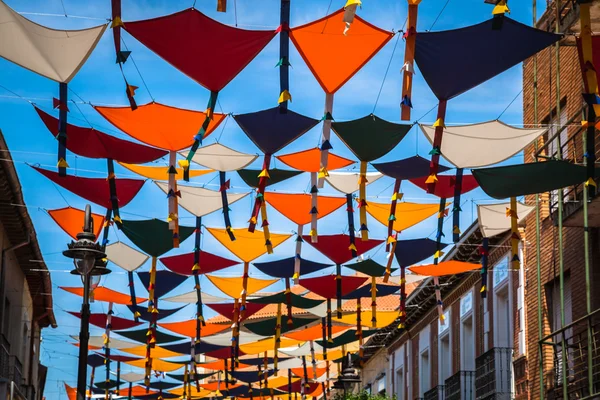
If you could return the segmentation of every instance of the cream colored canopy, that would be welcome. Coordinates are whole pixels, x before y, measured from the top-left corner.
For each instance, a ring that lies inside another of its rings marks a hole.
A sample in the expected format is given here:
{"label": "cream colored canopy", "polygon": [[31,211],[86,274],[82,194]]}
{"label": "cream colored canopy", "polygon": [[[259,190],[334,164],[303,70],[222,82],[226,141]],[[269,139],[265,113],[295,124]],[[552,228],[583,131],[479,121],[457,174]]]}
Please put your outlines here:
{"label": "cream colored canopy", "polygon": [[117,242],[107,246],[105,250],[108,260],[127,271],[132,272],[134,271],[144,264],[149,257],[145,254],[121,242]]}
{"label": "cream colored canopy", "polygon": [[[165,298],[161,299],[161,301],[165,301],[182,303],[195,304],[197,301],[197,295],[196,290],[189,292],[183,294]],[[203,303],[220,303],[225,302],[230,300],[225,298],[211,295],[210,294],[202,293],[202,299]]]}
{"label": "cream colored canopy", "polygon": [[13,10],[0,0],[0,57],[4,58],[31,71],[58,82],[68,83],[75,75],[88,58],[106,29],[107,24],[81,30],[61,30],[51,29],[35,23],[23,17]]}
{"label": "cream colored canopy", "polygon": [[[357,172],[329,172],[329,176],[325,179],[332,187],[339,191],[344,193],[349,194],[353,193],[359,190],[359,178],[360,174]],[[374,182],[379,179],[384,175],[378,172],[370,172],[366,174],[367,181],[367,185]]]}
{"label": "cream colored canopy", "polygon": [[[539,129],[524,129],[514,128],[498,120],[469,125],[449,126],[444,129],[441,150],[442,156],[458,168],[474,168],[492,165],[503,161],[518,153],[535,139],[546,132],[547,128]],[[433,143],[435,132],[435,126],[419,125],[428,140]]]}
{"label": "cream colored canopy", "polygon": [[[217,143],[215,143],[199,148],[196,152],[192,159],[193,162],[208,168],[218,171],[235,171],[244,168],[252,163],[259,156],[250,154],[242,153]],[[185,151],[180,153],[183,157],[187,157],[189,151]]]}
{"label": "cream colored canopy", "polygon": [[[511,229],[511,217],[506,215],[506,210],[510,208],[510,202],[493,204],[483,205],[478,205],[478,217],[480,228],[484,237],[492,237],[507,231]],[[520,221],[527,217],[535,208],[534,206],[529,206],[519,202],[517,204],[517,215]]]}

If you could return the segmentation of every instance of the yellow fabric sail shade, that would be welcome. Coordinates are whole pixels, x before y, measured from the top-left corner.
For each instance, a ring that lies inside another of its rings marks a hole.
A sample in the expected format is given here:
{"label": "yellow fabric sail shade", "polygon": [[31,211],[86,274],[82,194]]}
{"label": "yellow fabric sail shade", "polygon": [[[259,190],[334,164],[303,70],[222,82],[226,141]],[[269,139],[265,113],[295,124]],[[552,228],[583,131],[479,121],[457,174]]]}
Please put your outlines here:
{"label": "yellow fabric sail shade", "polygon": [[[439,204],[428,204],[401,202],[396,205],[395,220],[393,224],[393,228],[396,232],[400,232],[417,224],[437,213],[439,209]],[[367,211],[371,216],[381,223],[387,226],[390,218],[390,203],[382,203],[368,202]]]}
{"label": "yellow fabric sail shade", "polygon": [[[398,311],[383,311],[377,312],[377,320],[375,325],[371,320],[372,316],[371,310],[361,312],[361,326],[365,327],[376,328],[381,328],[389,325],[393,323],[399,315]],[[357,315],[358,314],[354,313],[343,315],[341,319],[333,315],[333,322],[338,323],[356,326],[357,324]]]}
{"label": "yellow fabric sail shade", "polygon": [[[206,275],[209,280],[220,290],[224,293],[233,298],[241,298],[241,294],[243,289],[243,277],[222,277]],[[263,280],[249,277],[247,281],[247,295],[250,295],[259,291],[277,282],[277,279]]]}
{"label": "yellow fabric sail shade", "polygon": [[[166,181],[169,179],[168,166],[148,166],[142,165],[121,163],[119,162],[120,165],[136,174],[152,180],[162,181]],[[204,170],[194,169],[190,169],[189,174],[190,178],[198,177],[215,171],[208,169]],[[176,168],[177,172],[176,177],[178,180],[183,179],[184,173],[182,168]]]}
{"label": "yellow fabric sail shade", "polygon": [[450,260],[434,264],[415,266],[408,268],[413,273],[421,275],[437,277],[458,274],[481,269],[481,265],[479,264]]}
{"label": "yellow fabric sail shade", "polygon": [[[253,233],[248,232],[245,227],[235,231],[236,241],[232,242],[226,229],[210,228],[206,229],[225,247],[232,253],[244,262],[250,262],[259,257],[267,252],[267,248],[265,245],[265,239],[261,232],[257,231]],[[274,248],[289,238],[292,235],[271,233],[270,240],[273,248]]]}
{"label": "yellow fabric sail shade", "polygon": [[[158,359],[152,359],[152,370],[162,372],[171,372],[179,369],[183,367],[183,365],[178,363],[174,363]],[[126,364],[140,368],[145,369],[146,365],[146,361],[145,357],[140,359],[131,361],[126,361]]]}
{"label": "yellow fabric sail shade", "polygon": [[[240,349],[244,354],[254,355],[262,353],[273,350],[275,347],[275,339],[276,338],[272,337],[252,343],[240,345]],[[279,347],[282,348],[295,346],[304,342],[296,340],[282,338]]]}
{"label": "yellow fabric sail shade", "polygon": [[[153,359],[175,357],[177,357],[183,354],[167,350],[156,345],[151,351],[151,355]],[[120,351],[134,355],[142,357],[146,356],[147,349],[147,345],[140,345],[132,348],[120,349]]]}

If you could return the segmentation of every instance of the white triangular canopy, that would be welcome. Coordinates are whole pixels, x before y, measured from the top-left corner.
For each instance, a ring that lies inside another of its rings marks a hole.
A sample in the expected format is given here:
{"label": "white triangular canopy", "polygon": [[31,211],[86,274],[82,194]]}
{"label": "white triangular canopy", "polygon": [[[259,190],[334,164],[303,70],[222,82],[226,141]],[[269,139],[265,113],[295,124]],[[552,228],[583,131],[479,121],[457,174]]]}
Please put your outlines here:
{"label": "white triangular canopy", "polygon": [[[444,129],[441,150],[442,156],[458,168],[474,168],[492,165],[503,161],[520,152],[535,139],[546,132],[548,128],[528,129],[521,129],[512,127],[498,120],[469,125],[448,126]],[[435,127],[426,125],[419,125],[428,140],[433,143],[435,132]]]}
{"label": "white triangular canopy", "polygon": [[[349,194],[353,193],[359,190],[359,178],[360,174],[357,172],[329,172],[329,177],[326,178],[327,182],[334,188],[339,191],[344,193]],[[367,181],[366,185],[370,184],[381,178],[383,174],[376,172],[370,172],[366,174]]]}
{"label": "white triangular canopy", "polygon": [[[298,347],[294,347],[279,349],[280,352],[292,357],[311,356],[310,342],[305,342],[304,344]],[[313,346],[314,352],[318,354],[323,352],[323,347],[313,342]]]}
{"label": "white triangular canopy", "polygon": [[[135,347],[139,347],[141,345],[138,343],[130,342],[111,338],[109,342],[109,348],[116,350],[127,349]],[[98,347],[105,347],[104,340],[104,336],[90,336],[88,345]],[[70,336],[75,340],[79,341],[79,336],[75,335],[76,336]]]}
{"label": "white triangular canopy", "polygon": [[[222,346],[231,346],[232,342],[232,332],[223,332],[225,333],[220,333],[210,336],[202,338],[202,341],[212,344]],[[243,330],[239,336],[239,344],[242,345],[259,341],[264,339],[265,337],[263,336],[244,331]]]}
{"label": "white triangular canopy", "polygon": [[145,254],[121,242],[117,242],[107,246],[105,251],[107,255],[108,260],[120,267],[130,272],[134,271],[144,264],[149,257]]}
{"label": "white triangular canopy", "polygon": [[[120,377],[123,380],[127,382],[136,382],[144,379],[145,378],[145,374],[131,372],[129,373],[121,374]],[[113,371],[110,372],[113,373]]]}
{"label": "white triangular canopy", "polygon": [[[197,301],[197,296],[196,291],[191,291],[183,294],[161,299],[161,301],[165,301],[182,303],[195,304]],[[202,293],[202,303],[220,303],[225,302],[230,300],[221,297],[210,295],[211,294]]]}
{"label": "white triangular canopy", "polygon": [[[411,284],[419,282],[429,277],[427,276],[415,274],[408,273],[406,274],[405,275],[405,280],[407,284]],[[399,285],[400,285],[400,276],[390,276],[389,280],[388,282],[392,284]]]}
{"label": "white triangular canopy", "polygon": [[[252,163],[259,156],[250,154],[242,153],[217,143],[215,143],[199,148],[196,152],[192,159],[192,161],[198,164],[217,171],[235,171],[244,168]],[[187,157],[189,151],[185,151],[180,153],[183,157]]]}
{"label": "white triangular canopy", "polygon": [[[480,228],[484,237],[492,237],[507,231],[511,229],[511,218],[506,215],[506,210],[510,208],[510,202],[503,203],[482,205],[478,205],[478,218]],[[534,206],[529,206],[519,202],[517,202],[517,215],[520,221],[527,217],[535,208]]]}
{"label": "white triangular canopy", "polygon": [[25,18],[0,1],[0,57],[57,82],[69,82],[86,61],[106,29],[107,24],[81,30],[61,30],[51,29],[35,23]]}
{"label": "white triangular canopy", "polygon": [[[181,193],[181,198],[177,201],[182,207],[195,216],[200,217],[211,213],[218,210],[222,209],[221,192],[207,189],[200,187],[182,186],[178,186],[178,189]],[[248,195],[250,193],[227,193],[228,204],[232,204]],[[161,182],[154,182],[166,195],[169,191],[169,187],[167,183]]]}
{"label": "white triangular canopy", "polygon": [[[327,316],[327,304],[328,303],[324,302],[319,305],[315,307],[305,309],[305,311],[309,313],[318,317],[323,318]],[[342,300],[342,305],[346,303],[349,300]]]}

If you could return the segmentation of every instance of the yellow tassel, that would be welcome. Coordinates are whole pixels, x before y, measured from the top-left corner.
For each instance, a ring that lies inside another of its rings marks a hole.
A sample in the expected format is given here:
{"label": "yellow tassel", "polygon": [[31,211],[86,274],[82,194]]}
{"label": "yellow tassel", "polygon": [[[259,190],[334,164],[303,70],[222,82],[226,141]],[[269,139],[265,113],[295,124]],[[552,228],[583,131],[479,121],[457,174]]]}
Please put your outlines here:
{"label": "yellow tassel", "polygon": [[270,178],[270,176],[267,170],[265,169],[264,169],[259,173],[258,177],[261,178],[263,177]]}
{"label": "yellow tassel", "polygon": [[122,21],[120,16],[116,16],[113,20],[111,24],[111,28],[119,27],[123,27],[124,25]]}
{"label": "yellow tassel", "polygon": [[137,310],[134,314],[134,317],[138,318],[142,316],[141,315]]}
{"label": "yellow tassel", "polygon": [[445,253],[443,252],[438,250],[434,255],[434,258],[439,258]]}
{"label": "yellow tassel", "polygon": [[157,308],[153,307],[152,312],[154,314],[158,314],[159,312]]}
{"label": "yellow tassel", "polygon": [[293,280],[299,279],[299,273],[295,272],[293,275],[292,279],[295,279]]}
{"label": "yellow tassel", "polygon": [[201,270],[200,269],[199,263],[198,265],[197,263],[193,265],[192,270],[193,271]]}
{"label": "yellow tassel", "polygon": [[69,166],[65,159],[63,158],[62,158],[58,161],[57,166],[57,167],[62,168],[69,168]]}
{"label": "yellow tassel", "polygon": [[502,4],[505,2],[501,1],[495,6],[492,12],[493,15],[497,15],[506,13],[510,13],[510,10],[506,4]]}
{"label": "yellow tassel", "polygon": [[347,248],[350,250],[358,251],[357,250],[357,249],[355,245],[353,244],[352,244]]}
{"label": "yellow tassel", "polygon": [[120,217],[121,216],[115,216],[113,219],[113,221],[120,223],[122,223],[122,221]]}
{"label": "yellow tassel", "polygon": [[280,95],[278,101],[279,104],[284,102],[287,101],[292,101],[292,97],[288,90],[284,90]]}
{"label": "yellow tassel", "polygon": [[486,291],[486,287],[487,286],[483,285],[480,290],[481,294],[482,293]]}
{"label": "yellow tassel", "polygon": [[257,219],[254,215],[249,221],[250,223],[255,224],[257,223]]}
{"label": "yellow tassel", "polygon": [[444,120],[442,118],[438,118],[434,124],[433,123],[433,127],[444,127],[445,129]]}
{"label": "yellow tassel", "polygon": [[111,172],[107,177],[107,180],[113,179],[115,178],[115,174]]}
{"label": "yellow tassel", "polygon": [[311,229],[309,233],[310,236],[313,237],[317,236],[317,230]]}
{"label": "yellow tassel", "polygon": [[361,6],[362,4],[361,0],[347,0],[346,4],[345,4],[344,8],[346,8],[352,5],[354,5]]}
{"label": "yellow tassel", "polygon": [[456,234],[460,234],[461,232],[458,226],[454,226],[453,233]]}
{"label": "yellow tassel", "polygon": [[597,187],[597,185],[593,178],[590,177],[585,183],[586,186],[590,186]]}
{"label": "yellow tassel", "polygon": [[397,193],[397,192],[393,194],[391,198],[391,201],[397,201],[402,199],[403,198],[403,194],[401,193]]}
{"label": "yellow tassel", "polygon": [[438,180],[437,176],[435,175],[431,175],[426,179],[425,183],[428,184],[436,183]]}
{"label": "yellow tassel", "polygon": [[318,174],[318,178],[322,178],[329,177],[329,174],[326,168],[325,167],[321,167],[319,172]]}
{"label": "yellow tassel", "polygon": [[439,317],[441,321],[444,321],[445,320],[445,316],[442,312]]}
{"label": "yellow tassel", "polygon": [[182,159],[184,160],[179,160],[178,163],[181,168],[185,169],[189,168],[190,164],[190,162],[186,159]]}
{"label": "yellow tassel", "polygon": [[395,237],[391,236],[389,236],[386,243],[388,244],[395,243],[397,241]]}

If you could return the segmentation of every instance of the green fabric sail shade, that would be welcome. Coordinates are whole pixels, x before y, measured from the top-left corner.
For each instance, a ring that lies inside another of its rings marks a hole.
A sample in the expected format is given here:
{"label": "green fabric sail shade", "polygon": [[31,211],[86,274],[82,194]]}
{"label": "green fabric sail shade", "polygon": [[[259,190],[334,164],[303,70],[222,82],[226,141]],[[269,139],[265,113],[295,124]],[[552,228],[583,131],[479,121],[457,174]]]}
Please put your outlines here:
{"label": "green fabric sail shade", "polygon": [[[367,259],[357,263],[342,265],[345,267],[363,273],[372,277],[383,277],[386,272],[386,267],[379,264],[371,259]],[[397,268],[392,268],[391,272],[397,271]]]}
{"label": "green fabric sail shade", "polygon": [[378,159],[396,147],[401,140],[405,137],[412,127],[412,125],[398,124],[386,121],[372,114],[362,118],[350,121],[332,123],[332,128],[337,135],[350,149],[360,161],[369,162]]}
{"label": "green fabric sail shade", "polygon": [[[320,305],[325,300],[319,300],[306,298],[301,296],[290,292],[291,306],[302,309],[308,309],[316,307]],[[287,294],[283,291],[278,293],[268,296],[261,297],[249,300],[247,301],[251,303],[262,304],[287,304]]]}
{"label": "green fabric sail shade", "polygon": [[[329,349],[349,344],[358,340],[357,330],[351,329],[333,338],[333,342],[327,342],[327,343],[322,340],[316,340],[315,343],[322,347],[328,346]],[[366,338],[372,335],[377,332],[377,329],[370,330],[362,330],[362,337]]]}
{"label": "green fabric sail shade", "polygon": [[[149,220],[123,220],[121,229],[126,236],[139,248],[147,254],[153,257],[158,257],[169,251],[173,248],[173,231],[170,230],[167,222],[155,219]],[[194,233],[195,227],[179,226],[179,239],[181,243]]]}
{"label": "green fabric sail shade", "polygon": [[[283,181],[294,177],[302,173],[303,171],[288,170],[278,169],[269,169],[268,173],[270,177],[267,181],[265,186],[267,187],[278,183]],[[258,187],[260,178],[258,176],[262,170],[247,169],[243,169],[237,171],[240,176],[245,183],[249,186],[254,188]]]}
{"label": "green fabric sail shade", "polygon": [[[265,336],[272,336],[276,329],[277,322],[277,318],[271,318],[262,321],[250,323],[245,323],[244,328],[253,333],[258,335]],[[281,323],[281,334],[306,326],[320,319],[317,318],[297,318],[299,317],[293,319],[293,323],[291,324]]]}
{"label": "green fabric sail shade", "polygon": [[[140,329],[138,330],[126,330],[114,331],[114,333],[139,343],[147,343],[147,329]],[[185,340],[186,338],[165,333],[157,329],[155,336],[157,345]]]}
{"label": "green fabric sail shade", "polygon": [[[569,186],[584,183],[587,179],[586,167],[559,160],[551,160],[540,162],[490,168],[483,168],[472,171],[475,178],[485,193],[493,198],[500,199],[547,192]],[[596,168],[596,177],[600,172],[600,168]]]}

